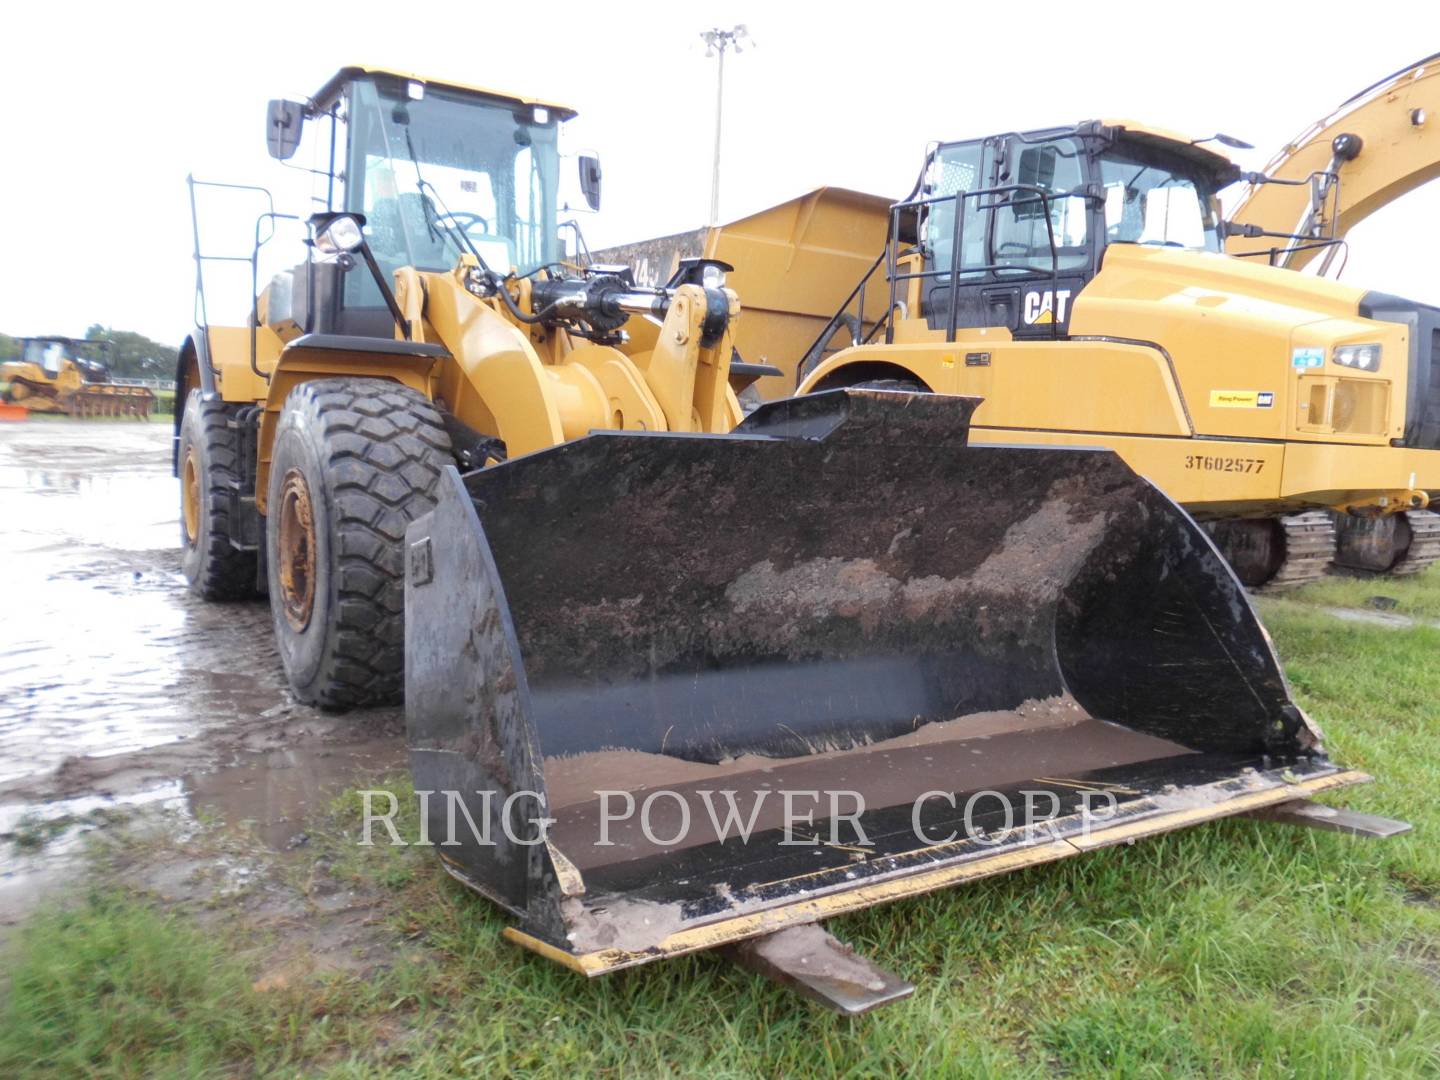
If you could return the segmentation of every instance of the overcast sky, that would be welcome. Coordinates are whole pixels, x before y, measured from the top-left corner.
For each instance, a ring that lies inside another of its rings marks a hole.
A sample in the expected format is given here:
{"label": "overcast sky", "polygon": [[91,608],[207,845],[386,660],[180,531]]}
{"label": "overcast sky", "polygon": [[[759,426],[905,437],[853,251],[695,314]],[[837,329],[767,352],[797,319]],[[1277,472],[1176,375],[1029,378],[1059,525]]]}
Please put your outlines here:
{"label": "overcast sky", "polygon": [[[604,211],[583,221],[591,247],[696,227],[708,214],[715,68],[698,37],[703,28],[747,23],[754,45],[728,59],[721,218],[740,215],[827,183],[899,197],[908,190],[928,141],[1125,115],[1197,134],[1223,130],[1257,145],[1240,163],[1256,169],[1284,142],[1364,86],[1440,48],[1440,3],[1420,2],[1243,6],[1243,19],[1218,20],[1207,7],[1163,2],[944,4],[621,3],[342,3],[155,4],[140,2],[9,4],[0,16],[0,84],[13,132],[0,174],[0,331],[79,334],[93,321],[179,343],[191,323],[193,272],[185,174],[292,189],[294,176],[266,156],[262,131],[267,98],[306,98],[339,66],[356,63],[398,68],[570,103],[582,112],[566,136],[570,148],[596,148],[604,161]],[[1440,303],[1440,188],[1434,183],[1354,231],[1346,281]]]}

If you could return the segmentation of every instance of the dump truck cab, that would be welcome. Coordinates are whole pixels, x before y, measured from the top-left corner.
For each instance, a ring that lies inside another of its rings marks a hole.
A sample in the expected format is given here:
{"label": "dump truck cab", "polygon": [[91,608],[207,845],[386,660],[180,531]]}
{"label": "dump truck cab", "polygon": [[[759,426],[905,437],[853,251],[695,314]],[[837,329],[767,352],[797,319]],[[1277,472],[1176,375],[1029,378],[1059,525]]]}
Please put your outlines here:
{"label": "dump truck cab", "polygon": [[869,295],[889,289],[888,310],[838,313],[809,354],[800,392],[879,382],[984,398],[972,428],[976,441],[1035,441],[1108,446],[1208,523],[1248,585],[1290,585],[1321,575],[1338,552],[1366,569],[1412,573],[1440,557],[1440,519],[1424,510],[1440,489],[1440,388],[1432,384],[1440,310],[1225,254],[1219,193],[1241,173],[1222,153],[1165,130],[1117,120],[940,144],[931,151],[913,197],[892,207],[889,243]]}
{"label": "dump truck cab", "polygon": [[[1089,122],[1078,126],[941,144],[931,155],[921,204],[923,277],[918,290],[919,310],[931,327],[941,328],[953,320],[962,327],[1003,326],[1019,337],[1056,337],[1066,332],[1072,299],[1099,273],[1110,245],[1127,245],[1210,252],[1223,250],[1218,191],[1239,177],[1239,169],[1226,158],[1172,134],[1126,122]],[[956,249],[960,254],[958,277],[952,282],[950,272]]]}

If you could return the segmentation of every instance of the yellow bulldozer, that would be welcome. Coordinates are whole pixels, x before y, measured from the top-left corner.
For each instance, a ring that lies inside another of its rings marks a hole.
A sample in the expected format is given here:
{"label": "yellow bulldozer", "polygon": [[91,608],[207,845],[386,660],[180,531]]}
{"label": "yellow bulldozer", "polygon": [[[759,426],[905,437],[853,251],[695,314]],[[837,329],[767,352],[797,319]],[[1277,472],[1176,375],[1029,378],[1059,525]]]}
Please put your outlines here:
{"label": "yellow bulldozer", "polygon": [[[309,218],[305,259],[269,280],[243,326],[200,325],[181,350],[176,438],[185,574],[204,597],[227,600],[267,590],[285,673],[300,700],[338,708],[404,699],[412,769],[427,829],[451,875],[512,913],[510,939],[587,976],[714,946],[844,1012],[860,1012],[913,990],[814,925],[833,915],[1235,814],[1385,836],[1405,825],[1312,803],[1311,795],[1366,779],[1327,757],[1317,729],[1292,701],[1272,648],[1233,575],[1188,515],[1109,450],[971,445],[976,398],[850,388],[764,402],[746,415],[736,391],[778,369],[736,356],[740,305],[718,260],[683,260],[661,284],[640,284],[626,268],[566,260],[560,246],[558,125],[573,113],[565,106],[382,69],[344,68],[307,102],[271,102],[268,146],[282,160],[313,139],[327,208]],[[598,204],[599,162],[580,159],[581,188]]]}
{"label": "yellow bulldozer", "polygon": [[7,383],[4,400],[32,411],[60,413],[81,418],[112,417],[148,418],[155,402],[154,393],[146,387],[121,385],[111,382],[110,343],[106,341],[51,336],[19,339],[20,354],[17,358],[0,364],[0,381]]}

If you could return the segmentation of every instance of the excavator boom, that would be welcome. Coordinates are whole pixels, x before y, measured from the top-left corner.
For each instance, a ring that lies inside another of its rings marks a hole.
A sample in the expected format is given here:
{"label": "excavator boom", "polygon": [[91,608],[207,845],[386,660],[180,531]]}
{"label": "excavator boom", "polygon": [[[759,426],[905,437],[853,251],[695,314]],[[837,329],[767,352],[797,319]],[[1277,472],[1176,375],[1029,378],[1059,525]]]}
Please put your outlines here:
{"label": "excavator boom", "polygon": [[1274,253],[1275,264],[1299,270],[1318,258],[1329,265],[1337,248],[1325,240],[1342,240],[1356,224],[1397,199],[1440,175],[1440,52],[1390,75],[1355,95],[1330,114],[1310,124],[1275,155],[1261,173],[1278,183],[1255,183],[1245,186],[1231,215],[1232,224],[1273,233],[1296,234],[1294,241],[1264,236],[1231,235],[1226,242],[1226,253],[1243,256]]}

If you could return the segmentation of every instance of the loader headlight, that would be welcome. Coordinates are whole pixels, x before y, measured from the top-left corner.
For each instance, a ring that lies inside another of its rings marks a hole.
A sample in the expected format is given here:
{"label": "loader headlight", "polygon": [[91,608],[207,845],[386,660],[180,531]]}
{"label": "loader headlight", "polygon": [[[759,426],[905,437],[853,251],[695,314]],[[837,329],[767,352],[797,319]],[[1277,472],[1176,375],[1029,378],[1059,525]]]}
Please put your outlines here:
{"label": "loader headlight", "polygon": [[720,289],[725,287],[726,279],[726,274],[723,268],[710,262],[704,266],[702,272],[702,286],[709,289]]}
{"label": "loader headlight", "polygon": [[316,234],[314,243],[317,249],[328,254],[348,253],[357,250],[363,241],[363,235],[360,224],[352,215],[341,215],[334,218]]}
{"label": "loader headlight", "polygon": [[1332,359],[1339,365],[1367,371],[1378,371],[1382,349],[1380,344],[1340,345],[1333,350]]}

